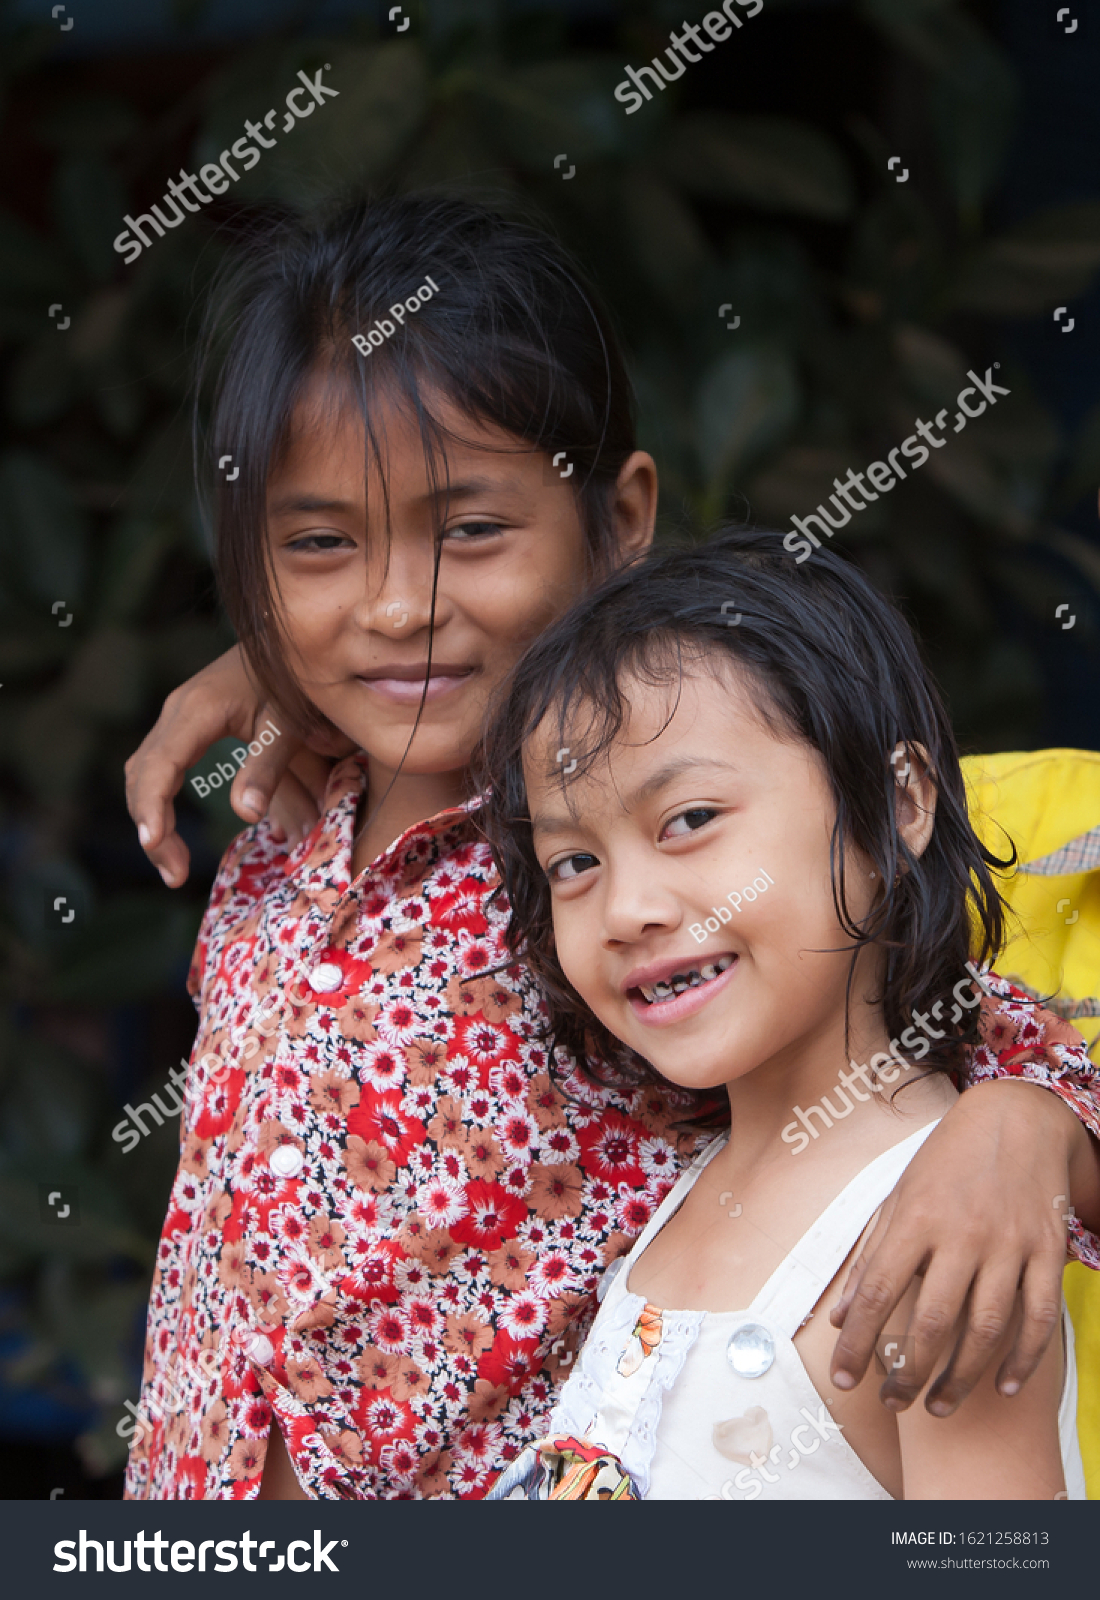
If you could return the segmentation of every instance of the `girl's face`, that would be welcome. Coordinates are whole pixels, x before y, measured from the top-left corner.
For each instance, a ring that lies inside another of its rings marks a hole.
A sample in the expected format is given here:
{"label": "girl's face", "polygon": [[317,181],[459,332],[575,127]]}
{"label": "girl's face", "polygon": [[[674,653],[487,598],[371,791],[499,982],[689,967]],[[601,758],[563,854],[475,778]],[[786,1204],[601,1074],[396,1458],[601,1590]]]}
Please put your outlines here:
{"label": "girl's face", "polygon": [[[289,649],[289,664],[308,699],[382,768],[419,775],[453,773],[465,767],[478,739],[488,698],[530,641],[580,594],[585,574],[585,536],[572,486],[550,470],[549,458],[493,427],[474,424],[443,401],[434,406],[438,421],[466,444],[448,440],[449,495],[443,528],[427,694],[410,749],[427,672],[437,517],[446,490],[432,490],[417,424],[392,407],[381,413],[391,536],[386,538],[386,497],[376,462],[370,461],[364,486],[365,432],[357,410],[328,404],[319,378],[298,411],[290,445],[269,479],[267,501],[269,557]],[[651,537],[656,481],[651,459],[638,454],[624,466],[615,513],[625,551],[645,545]]]}
{"label": "girl's face", "polygon": [[[830,837],[836,810],[819,753],[802,743],[778,738],[764,726],[735,667],[711,673],[703,666],[684,676],[680,693],[627,681],[623,696],[631,707],[629,723],[613,750],[584,777],[565,776],[568,752],[559,763],[557,729],[544,724],[525,755],[525,771],[537,858],[550,879],[555,938],[560,965],[576,991],[605,1026],[677,1084],[702,1089],[733,1082],[768,1060],[802,1073],[808,1060],[821,1061],[833,1076],[844,1047],[845,994],[852,944],[837,923],[831,888]],[[862,998],[871,992],[875,955],[860,956],[852,1002],[852,1045],[883,1037],[880,1015]],[[869,910],[880,884],[858,851],[847,852],[849,908],[857,920]]]}

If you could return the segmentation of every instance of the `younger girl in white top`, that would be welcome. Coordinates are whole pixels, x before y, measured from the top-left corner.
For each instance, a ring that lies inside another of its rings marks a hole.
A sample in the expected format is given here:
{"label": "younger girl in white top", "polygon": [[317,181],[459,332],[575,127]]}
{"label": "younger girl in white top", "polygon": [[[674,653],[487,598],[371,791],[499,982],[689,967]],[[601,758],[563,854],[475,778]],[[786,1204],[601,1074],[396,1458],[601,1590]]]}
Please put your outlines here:
{"label": "younger girl in white top", "polygon": [[[995,1358],[964,1409],[937,1417],[935,1399],[899,1413],[881,1405],[875,1376],[847,1389],[830,1377],[833,1312],[862,1239],[907,1163],[957,1096],[951,1077],[963,1045],[981,1040],[981,970],[1003,943],[1003,911],[985,851],[971,828],[951,726],[905,622],[852,565],[824,549],[802,566],[788,560],[776,534],[732,533],[689,551],[659,555],[608,582],[540,639],[519,666],[488,747],[490,830],[513,908],[512,934],[552,995],[557,1038],[583,1057],[585,1043],[624,1075],[653,1073],[712,1098],[702,1114],[726,1125],[670,1193],[614,1277],[544,1439],[497,1482],[496,1498],[1083,1499],[1071,1330],[1051,1343],[1034,1380],[1013,1398],[997,1393]],[[915,1296],[907,1293],[888,1320],[879,1374],[920,1358],[907,1328]],[[1056,1203],[1036,1185],[1035,1206]]]}

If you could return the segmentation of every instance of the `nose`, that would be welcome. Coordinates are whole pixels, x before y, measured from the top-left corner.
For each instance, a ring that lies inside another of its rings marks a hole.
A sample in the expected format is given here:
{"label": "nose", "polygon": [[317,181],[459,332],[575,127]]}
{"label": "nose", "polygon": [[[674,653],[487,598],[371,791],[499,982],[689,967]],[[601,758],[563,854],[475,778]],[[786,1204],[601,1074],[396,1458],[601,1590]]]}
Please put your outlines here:
{"label": "nose", "polygon": [[[420,630],[428,627],[432,619],[433,570],[430,558],[420,561],[404,557],[391,560],[385,572],[368,574],[362,599],[357,609],[359,623],[366,631],[379,633],[398,642],[410,638]],[[435,621],[437,628],[441,622],[442,597],[436,592]]]}
{"label": "nose", "polygon": [[603,907],[603,943],[609,948],[637,943],[648,935],[674,931],[684,922],[684,909],[679,899],[666,885],[651,859],[622,861],[605,872]]}

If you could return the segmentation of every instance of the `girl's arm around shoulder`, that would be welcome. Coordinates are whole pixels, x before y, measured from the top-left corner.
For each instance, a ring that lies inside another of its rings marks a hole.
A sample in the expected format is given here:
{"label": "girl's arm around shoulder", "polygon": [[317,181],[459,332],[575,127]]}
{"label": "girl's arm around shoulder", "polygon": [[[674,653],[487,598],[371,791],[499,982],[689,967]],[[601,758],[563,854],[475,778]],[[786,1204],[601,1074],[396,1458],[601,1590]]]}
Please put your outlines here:
{"label": "girl's arm around shoulder", "polygon": [[[1007,1331],[965,1403],[949,1417],[933,1416],[920,1403],[897,1415],[905,1500],[1053,1500],[1066,1493],[1057,1416],[1064,1382],[1063,1338],[1056,1335],[1049,1343],[1031,1379],[1014,1398],[1006,1398],[998,1392],[995,1379],[999,1365],[1009,1354],[1014,1330]],[[961,1321],[953,1337],[962,1333]]]}

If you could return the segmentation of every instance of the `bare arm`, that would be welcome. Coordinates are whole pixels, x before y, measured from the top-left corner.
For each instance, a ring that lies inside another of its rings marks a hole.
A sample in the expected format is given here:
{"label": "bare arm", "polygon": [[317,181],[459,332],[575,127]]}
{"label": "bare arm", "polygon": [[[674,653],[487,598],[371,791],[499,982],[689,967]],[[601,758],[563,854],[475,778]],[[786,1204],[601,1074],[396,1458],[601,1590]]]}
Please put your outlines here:
{"label": "bare arm", "polygon": [[[1084,1264],[1100,1268],[1100,1240],[1088,1230],[1100,1223],[1100,1075],[1075,1029],[989,973],[983,1005],[983,1043],[973,1054],[966,1091],[918,1153],[889,1199],[831,1317],[841,1330],[831,1369],[837,1386],[846,1389],[862,1379],[884,1327],[897,1325],[896,1307],[915,1281],[919,1288],[908,1332],[915,1338],[915,1360],[882,1384],[882,1401],[893,1409],[908,1407],[923,1391],[925,1408],[946,1418],[968,1397],[1000,1347],[1003,1334],[1012,1323],[1017,1337],[995,1367],[998,1392],[1009,1398],[1029,1382],[1057,1326],[1066,1243]],[[952,1357],[929,1386],[936,1364],[952,1349]]]}
{"label": "bare arm", "polygon": [[1012,1334],[1009,1329],[991,1352],[990,1363],[979,1377],[964,1407],[945,1420],[936,1420],[923,1406],[914,1406],[898,1418],[905,1500],[1053,1500],[1066,1494],[1058,1430],[1058,1411],[1063,1381],[1062,1339],[1057,1337],[1050,1341],[1026,1388],[1015,1400],[1000,1395],[993,1378],[999,1364],[1009,1356]]}
{"label": "bare arm", "polygon": [[[832,1321],[843,1329],[832,1358],[833,1381],[843,1389],[842,1371],[862,1379],[884,1327],[898,1325],[897,1307],[915,1282],[917,1290],[907,1330],[913,1341],[913,1359],[882,1385],[882,1401],[895,1410],[906,1408],[923,1393],[925,1406],[934,1416],[947,1417],[989,1376],[1006,1398],[1018,1393],[1036,1371],[1058,1324],[1074,1159],[1082,1164],[1078,1190],[1088,1192],[1096,1165],[1090,1138],[1059,1098],[1033,1084],[989,1082],[964,1093],[925,1144],[882,1209],[879,1223],[856,1263]],[[1002,1352],[1003,1337],[1011,1325],[1016,1336]],[[947,1352],[951,1356],[930,1385],[929,1380]]]}

